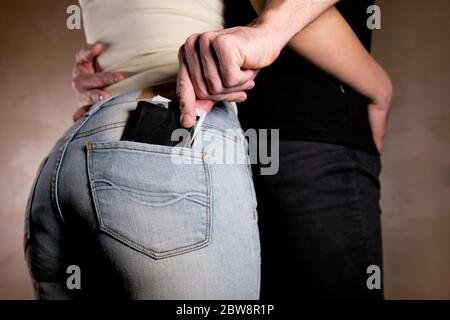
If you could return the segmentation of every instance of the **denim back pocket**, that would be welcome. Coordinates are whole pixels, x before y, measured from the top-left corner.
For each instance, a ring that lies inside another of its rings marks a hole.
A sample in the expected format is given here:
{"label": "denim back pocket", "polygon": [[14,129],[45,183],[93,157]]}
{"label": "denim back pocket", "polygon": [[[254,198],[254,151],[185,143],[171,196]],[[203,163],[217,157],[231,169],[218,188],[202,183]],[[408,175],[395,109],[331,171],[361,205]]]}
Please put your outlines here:
{"label": "denim back pocket", "polygon": [[90,186],[99,223],[100,229],[121,242],[155,259],[160,259],[196,250],[209,244],[211,236],[211,193],[209,169],[201,151],[123,141],[116,142],[88,143],[87,148],[88,166]]}

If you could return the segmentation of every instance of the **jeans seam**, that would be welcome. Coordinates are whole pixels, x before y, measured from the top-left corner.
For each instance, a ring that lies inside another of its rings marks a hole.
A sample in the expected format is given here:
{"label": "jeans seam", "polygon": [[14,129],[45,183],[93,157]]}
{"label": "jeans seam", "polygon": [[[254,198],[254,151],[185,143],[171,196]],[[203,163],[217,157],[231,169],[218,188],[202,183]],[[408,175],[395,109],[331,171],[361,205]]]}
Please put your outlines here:
{"label": "jeans seam", "polygon": [[364,257],[367,264],[366,268],[370,265],[371,261],[369,254],[368,255],[369,250],[368,239],[366,230],[366,226],[362,217],[362,212],[363,210],[360,205],[360,196],[358,191],[357,178],[357,164],[355,160],[350,160],[352,169],[351,173],[352,177],[352,186],[353,192],[352,203],[355,208],[357,212],[358,222],[358,226],[361,230],[362,236],[362,244],[364,248]]}
{"label": "jeans seam", "polygon": [[257,206],[257,204],[256,195],[254,190],[254,186],[252,186],[253,182],[253,179],[251,173],[250,175],[250,170],[248,165],[245,165],[245,169],[247,177],[248,184],[248,188],[252,199],[252,210],[253,220],[256,220],[257,222],[257,217],[255,213]]}
{"label": "jeans seam", "polygon": [[54,172],[53,171],[51,186],[51,192],[52,206],[58,213],[62,223],[65,224],[65,220],[62,213],[62,210],[59,203],[58,186],[59,175],[61,169],[64,156],[70,143],[77,134],[82,127],[87,123],[91,116],[100,110],[106,105],[110,102],[114,100],[117,96],[113,96],[101,102],[97,105],[92,108],[86,115],[84,119],[80,121],[79,125],[72,132],[67,134],[67,138],[63,142],[61,147],[57,154],[58,154]]}
{"label": "jeans seam", "polygon": [[127,122],[125,121],[120,121],[122,122],[117,122],[101,126],[96,128],[81,132],[77,133],[73,139],[71,140],[74,140],[85,137],[101,132],[106,131],[112,129],[123,127],[125,126]]}
{"label": "jeans seam", "polygon": [[[219,128],[213,125],[203,123],[201,131],[203,131],[201,132],[212,134],[216,134],[221,136],[226,139],[231,140],[232,142],[240,144],[245,146],[245,138],[237,135],[231,135],[226,133],[226,130],[222,129]],[[207,130],[212,129],[218,131],[216,132],[212,132]],[[235,130],[239,130],[237,127],[236,129],[232,129]]]}
{"label": "jeans seam", "polygon": [[228,118],[233,121],[236,122],[237,120],[238,119],[234,118],[228,114],[228,113],[224,111],[219,108],[216,108],[215,111],[221,112],[223,114]]}
{"label": "jeans seam", "polygon": [[26,224],[26,234],[24,246],[24,252],[26,252],[26,249],[29,243],[29,241],[31,237],[31,228],[32,210],[32,206],[34,201],[34,197],[37,186],[38,183],[46,164],[47,164],[49,157],[50,156],[46,156],[42,161],[38,168],[37,175],[32,185],[31,190],[29,201],[26,208],[25,224]]}

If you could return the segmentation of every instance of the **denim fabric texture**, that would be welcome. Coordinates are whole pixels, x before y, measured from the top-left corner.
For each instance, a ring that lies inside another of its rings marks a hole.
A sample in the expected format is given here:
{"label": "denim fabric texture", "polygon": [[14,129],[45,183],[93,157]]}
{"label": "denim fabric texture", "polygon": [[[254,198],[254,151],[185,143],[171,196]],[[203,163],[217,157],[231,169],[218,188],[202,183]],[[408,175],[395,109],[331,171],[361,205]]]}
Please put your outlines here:
{"label": "denim fabric texture", "polygon": [[[255,195],[247,153],[247,145],[232,105],[225,102],[217,104],[207,117],[201,132],[191,148],[168,147],[120,140],[129,115],[136,108],[139,91],[111,98],[94,106],[85,117],[73,125],[56,144],[39,169],[28,201],[25,223],[25,252],[36,295],[38,299],[115,298],[142,299],[258,299],[260,282],[260,250]],[[215,161],[213,155],[229,144],[244,162],[222,164]],[[70,289],[67,284],[70,275],[67,268],[73,264],[80,269],[81,289]]]}

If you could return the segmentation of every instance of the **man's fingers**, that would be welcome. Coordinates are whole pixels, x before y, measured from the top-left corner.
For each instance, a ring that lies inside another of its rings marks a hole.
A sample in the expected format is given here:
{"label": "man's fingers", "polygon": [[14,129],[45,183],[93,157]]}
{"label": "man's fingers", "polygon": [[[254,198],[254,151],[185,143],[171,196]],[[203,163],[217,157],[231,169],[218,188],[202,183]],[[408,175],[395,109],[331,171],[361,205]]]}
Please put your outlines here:
{"label": "man's fingers", "polygon": [[249,70],[242,70],[241,68],[245,58],[242,55],[242,53],[234,48],[233,37],[228,34],[220,34],[211,40],[211,47],[215,54],[219,68],[220,76],[224,87],[229,88],[236,87],[243,84],[252,79],[253,73]]}
{"label": "man's fingers", "polygon": [[223,93],[224,89],[219,71],[217,57],[216,59],[215,54],[212,49],[211,42],[214,37],[214,32],[208,32],[203,34],[199,38],[199,46],[201,62],[203,73],[204,78],[206,82],[207,89],[209,94],[214,95],[218,94]]}
{"label": "man's fingers", "polygon": [[76,91],[79,91],[95,89],[100,89],[121,81],[127,77],[127,74],[122,72],[99,72],[101,73],[87,74],[81,74],[75,77],[73,81],[73,86]]}
{"label": "man's fingers", "polygon": [[229,101],[243,102],[246,98],[246,94],[245,91],[253,89],[255,85],[255,81],[251,80],[246,83],[237,87],[231,88],[225,88],[223,91],[227,93],[223,93],[214,95],[205,95],[199,96],[197,93],[197,98],[201,100],[210,100],[215,102],[224,100]]}
{"label": "man's fingers", "polygon": [[206,99],[209,95],[208,89],[204,77],[203,72],[203,68],[200,57],[200,51],[198,39],[199,39],[199,34],[194,34],[187,39],[184,46],[185,56],[184,60],[186,63],[192,84],[195,90],[196,94],[199,99]]}
{"label": "man's fingers", "polygon": [[243,102],[247,99],[247,95],[246,92],[242,91],[240,92],[234,92],[226,95],[222,100],[233,102],[237,102],[239,103]]}
{"label": "man's fingers", "polygon": [[214,101],[208,100],[198,100],[196,96],[192,82],[190,78],[188,68],[184,59],[184,47],[181,47],[179,54],[179,72],[177,82],[177,94],[179,98],[181,114],[181,118],[180,121],[183,127],[187,128],[191,128],[195,124],[196,108],[199,108],[205,110],[207,114],[214,105]]}
{"label": "man's fingers", "polygon": [[223,90],[220,94],[212,96],[211,96],[215,101],[224,100],[230,95],[228,94],[244,91],[250,90],[254,88],[255,86],[255,81],[253,80],[248,80],[248,81],[242,84],[235,87],[227,88],[223,88]]}
{"label": "man's fingers", "polygon": [[80,49],[75,56],[75,63],[77,64],[81,64],[92,63],[95,58],[99,55],[106,50],[106,46],[104,43],[98,42],[94,44],[87,44]]}
{"label": "man's fingers", "polygon": [[242,70],[237,68],[233,77],[238,78],[236,86],[226,87],[222,81],[221,70],[219,70],[219,60],[210,42],[214,41],[215,33],[209,32],[201,35],[199,39],[199,45],[201,61],[201,64],[203,68],[203,73],[209,95],[203,98],[215,100],[220,100],[219,95],[246,90],[251,90],[254,86],[254,80],[257,76],[258,70]]}
{"label": "man's fingers", "polygon": [[220,73],[222,82],[225,88],[228,88],[232,90],[232,88],[237,87],[250,81],[255,79],[258,72],[257,70],[249,70],[251,69],[244,70],[240,68],[237,64],[222,62],[224,63],[220,63]]}
{"label": "man's fingers", "polygon": [[182,126],[186,128],[190,128],[194,125],[195,121],[195,117],[196,99],[195,91],[191,80],[185,60],[185,48],[184,46],[180,49],[179,56],[179,71],[177,81],[177,95],[179,98],[180,107],[181,111],[181,119],[180,119]]}
{"label": "man's fingers", "polygon": [[200,109],[204,109],[202,110],[206,111],[206,114],[212,109],[215,103],[214,101],[208,100],[197,100],[196,105],[197,108]]}

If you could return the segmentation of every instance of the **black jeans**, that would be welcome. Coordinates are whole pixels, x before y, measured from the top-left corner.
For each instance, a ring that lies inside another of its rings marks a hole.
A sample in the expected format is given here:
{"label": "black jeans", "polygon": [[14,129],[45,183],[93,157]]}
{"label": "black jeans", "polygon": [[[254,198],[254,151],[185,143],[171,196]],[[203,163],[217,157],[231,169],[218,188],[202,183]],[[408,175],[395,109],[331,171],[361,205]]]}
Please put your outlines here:
{"label": "black jeans", "polygon": [[380,192],[379,176],[380,168],[380,157],[342,146],[316,142],[296,141],[280,141],[280,168],[278,174],[273,176],[260,176],[258,170],[253,171],[257,196],[262,249],[262,299],[282,300],[303,298],[334,299],[383,299],[383,288],[369,290],[366,282],[370,275],[367,271],[368,266],[377,265],[382,271],[382,251],[379,202]]}

